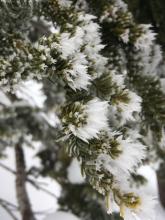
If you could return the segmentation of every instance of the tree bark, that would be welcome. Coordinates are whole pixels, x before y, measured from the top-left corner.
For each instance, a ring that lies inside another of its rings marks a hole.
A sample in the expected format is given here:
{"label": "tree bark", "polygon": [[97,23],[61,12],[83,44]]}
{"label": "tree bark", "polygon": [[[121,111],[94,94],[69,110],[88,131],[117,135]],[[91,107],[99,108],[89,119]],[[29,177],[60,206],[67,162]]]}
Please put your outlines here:
{"label": "tree bark", "polygon": [[160,201],[163,207],[165,208],[165,178],[161,178],[161,176],[157,173],[158,187],[158,189]]}
{"label": "tree bark", "polygon": [[33,213],[28,195],[26,188],[26,167],[25,163],[24,154],[22,146],[22,142],[21,140],[15,145],[15,149],[16,167],[16,193],[19,207],[22,218],[22,220],[35,220],[34,214]]}
{"label": "tree bark", "polygon": [[161,180],[158,176],[158,183],[159,197],[162,205],[165,209],[165,180]]}
{"label": "tree bark", "polygon": [[157,172],[157,177],[158,185],[159,197],[162,205],[165,209],[165,163],[162,163]]}

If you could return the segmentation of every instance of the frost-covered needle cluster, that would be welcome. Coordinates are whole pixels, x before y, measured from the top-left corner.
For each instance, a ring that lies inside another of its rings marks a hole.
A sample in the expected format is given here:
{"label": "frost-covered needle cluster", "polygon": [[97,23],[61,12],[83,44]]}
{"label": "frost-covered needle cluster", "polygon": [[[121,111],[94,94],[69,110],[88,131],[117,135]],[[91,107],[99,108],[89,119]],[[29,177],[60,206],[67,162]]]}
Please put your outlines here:
{"label": "frost-covered needle cluster", "polygon": [[[44,19],[47,19],[58,26],[59,30],[55,33],[40,38],[35,44],[31,43],[25,39],[13,39],[12,47],[13,51],[12,55],[0,57],[0,84],[4,91],[10,91],[22,80],[34,78],[38,80],[45,78],[54,79],[65,91],[65,104],[60,108],[61,131],[65,144],[71,155],[77,157],[81,164],[82,171],[89,182],[97,191],[107,197],[107,201],[113,200],[120,208],[120,214],[127,220],[138,218],[148,220],[152,220],[151,206],[154,205],[151,198],[144,194],[140,194],[129,186],[129,181],[131,174],[141,163],[145,156],[145,146],[137,139],[132,139],[127,132],[117,131],[116,124],[124,126],[126,122],[136,121],[135,115],[140,113],[142,98],[135,93],[129,90],[124,83],[124,76],[125,70],[119,74],[110,68],[107,57],[104,57],[101,52],[105,45],[101,43],[100,26],[93,20],[97,19],[92,15],[75,10],[69,1],[48,0],[40,2],[44,4],[43,13]],[[136,49],[145,49],[144,44],[150,46],[155,36],[151,30],[149,35],[146,33],[150,27],[142,25],[137,31],[139,35],[135,38],[132,36],[133,30],[126,30],[120,33],[119,39],[126,43],[133,43]],[[100,19],[101,23],[105,20],[111,21],[122,22],[117,10],[120,9],[126,12],[127,8],[122,1],[116,1],[116,4],[111,5],[110,12],[105,10],[104,14]],[[129,13],[126,20],[130,21],[132,18]],[[112,115],[115,119],[117,123],[112,123]],[[108,204],[108,213],[112,207]]]}
{"label": "frost-covered needle cluster", "polygon": [[100,100],[96,98],[91,100],[85,104],[83,104],[80,102],[75,102],[72,106],[68,106],[68,107],[64,109],[63,115],[64,115],[63,119],[63,123],[66,124],[65,130],[66,134],[71,134],[71,133],[75,136],[85,141],[86,142],[91,139],[93,138],[97,138],[99,132],[103,129],[108,128],[108,122],[107,118],[108,108],[108,103],[105,101],[100,101]]}

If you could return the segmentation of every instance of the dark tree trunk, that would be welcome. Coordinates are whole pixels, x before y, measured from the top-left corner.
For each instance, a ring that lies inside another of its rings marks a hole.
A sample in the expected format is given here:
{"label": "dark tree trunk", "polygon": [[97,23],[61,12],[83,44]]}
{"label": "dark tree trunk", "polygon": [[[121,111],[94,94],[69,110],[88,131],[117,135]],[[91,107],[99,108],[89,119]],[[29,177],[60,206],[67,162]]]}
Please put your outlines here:
{"label": "dark tree trunk", "polygon": [[22,147],[22,142],[21,140],[15,145],[15,149],[16,167],[16,193],[19,207],[22,218],[22,220],[35,220],[35,219],[31,206],[26,188],[26,168],[25,164],[24,153]]}
{"label": "dark tree trunk", "polygon": [[165,209],[165,164],[163,164],[159,169],[157,172],[158,188],[159,192],[159,196],[161,203]]}
{"label": "dark tree trunk", "polygon": [[165,209],[165,180],[162,180],[158,178],[158,183],[159,195],[161,203]]}

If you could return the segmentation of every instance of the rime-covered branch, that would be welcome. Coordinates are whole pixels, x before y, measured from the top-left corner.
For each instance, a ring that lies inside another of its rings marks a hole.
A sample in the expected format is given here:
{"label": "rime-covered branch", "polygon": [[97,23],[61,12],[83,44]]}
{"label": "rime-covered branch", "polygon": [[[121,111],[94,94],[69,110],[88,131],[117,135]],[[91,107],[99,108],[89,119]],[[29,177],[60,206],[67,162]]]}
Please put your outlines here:
{"label": "rime-covered branch", "polygon": [[[137,25],[134,21],[126,6],[122,1],[89,1],[91,6],[96,2],[100,4],[96,13],[96,17],[86,12],[74,6],[71,1],[45,0],[38,2],[39,6],[39,10],[34,12],[32,5],[28,4],[30,16],[26,15],[27,21],[24,26],[13,26],[11,21],[6,20],[11,28],[4,27],[4,32],[8,33],[4,38],[5,50],[0,55],[0,84],[4,92],[9,93],[11,92],[16,93],[21,83],[26,80],[34,79],[40,81],[44,79],[49,79],[64,90],[64,100],[59,109],[58,113],[60,124],[60,134],[58,140],[64,145],[69,155],[75,157],[80,161],[82,173],[95,190],[107,198],[108,213],[113,212],[111,204],[114,202],[120,207],[120,215],[127,220],[133,218],[133,216],[139,217],[143,216],[145,220],[151,219],[153,212],[148,213],[148,209],[153,211],[154,201],[150,196],[140,193],[137,189],[131,188],[129,182],[131,173],[136,169],[145,157],[146,147],[140,142],[141,136],[139,129],[141,106],[142,104],[144,111],[144,93],[139,93],[139,87],[135,88],[135,84],[132,86],[128,78],[131,79],[129,65],[131,65],[130,60],[125,57],[136,50],[138,56],[151,55],[155,35],[148,25]],[[15,147],[17,171],[17,195],[20,208],[23,216],[29,216],[29,219],[34,219],[34,217],[25,187],[26,177],[23,150],[20,142]],[[50,24],[54,33],[48,32],[48,36],[39,37],[34,44],[29,36],[28,27],[31,23],[33,15]],[[110,31],[114,40],[111,43],[111,35],[105,36],[105,29]],[[13,1],[13,5],[7,5],[10,13],[15,5]],[[131,132],[134,128],[137,121],[137,134]],[[34,118],[38,123],[42,116]],[[134,70],[139,72],[139,63],[137,60],[137,69]],[[25,127],[24,131],[26,136],[28,132]],[[35,123],[30,127],[36,128]],[[40,132],[42,130],[41,126],[38,126]],[[27,126],[33,122],[28,121]],[[15,115],[20,120],[21,116]],[[8,118],[2,109],[3,114]],[[14,15],[9,13],[9,17]]]}

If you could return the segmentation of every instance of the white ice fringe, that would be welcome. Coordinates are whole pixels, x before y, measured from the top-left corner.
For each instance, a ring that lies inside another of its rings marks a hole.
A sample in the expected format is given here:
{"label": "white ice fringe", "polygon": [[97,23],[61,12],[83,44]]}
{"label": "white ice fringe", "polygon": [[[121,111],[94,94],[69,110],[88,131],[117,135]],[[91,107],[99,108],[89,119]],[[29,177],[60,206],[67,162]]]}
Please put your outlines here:
{"label": "white ice fringe", "polygon": [[27,81],[23,81],[17,85],[17,89],[16,89],[15,93],[18,99],[24,100],[29,105],[33,107],[43,108],[46,97],[43,92],[43,87],[42,83],[40,83],[34,80],[25,80]]}
{"label": "white ice fringe", "polygon": [[141,104],[142,100],[140,96],[139,97],[136,93],[129,91],[128,90],[128,94],[129,102],[127,103],[123,102],[119,102],[117,105],[121,112],[122,120],[123,124],[124,123],[127,121],[134,121],[135,119],[133,113],[137,112],[138,114],[141,110]]}
{"label": "white ice fringe", "polygon": [[[136,189],[132,188],[131,190],[134,191],[134,195],[139,198],[140,201],[138,205],[137,203],[137,206],[131,208],[131,207],[128,208],[123,202],[122,207],[122,212],[124,220],[156,220],[155,215],[155,206],[157,203],[157,198],[154,197],[150,195],[146,194],[147,193],[141,190],[143,189]],[[107,198],[109,205],[108,210],[108,214],[110,214],[114,211],[116,210],[116,204],[112,193],[110,193],[108,198]],[[127,189],[129,191],[124,191],[126,194],[130,192],[130,189],[129,190]]]}
{"label": "white ice fringe", "polygon": [[121,9],[126,12],[128,8],[126,3],[123,2],[125,1],[119,0],[115,0],[114,2],[115,6]]}
{"label": "white ice fringe", "polygon": [[85,47],[84,50],[84,54],[88,57],[89,61],[89,65],[92,65],[93,70],[94,68],[94,73],[93,78],[96,78],[102,75],[105,70],[105,66],[107,63],[107,58],[103,57],[100,53],[100,52],[104,47],[104,45],[102,45],[99,30],[100,28],[98,24],[93,21],[96,17],[92,15],[86,14],[87,15],[81,14],[80,13],[79,19],[80,21],[84,23],[84,24],[82,27],[82,29],[84,33],[83,39]]}
{"label": "white ice fringe", "polygon": [[70,7],[72,2],[69,0],[59,0],[58,2],[61,7],[64,7],[69,8]]}
{"label": "white ice fringe", "polygon": [[[71,64],[72,68],[70,70],[66,70],[66,78],[70,87],[75,90],[77,89],[79,90],[83,89],[87,90],[87,86],[91,84],[91,80],[98,77],[103,74],[107,62],[107,58],[103,57],[100,52],[104,47],[101,42],[99,31],[99,25],[93,22],[94,16],[88,15],[84,15],[80,13],[79,15],[79,19],[82,23],[76,30],[74,36],[71,36],[70,33],[62,33],[59,40],[59,45],[55,45],[61,53],[63,58],[69,60]],[[92,66],[93,72],[93,76],[89,75],[87,69]],[[84,47],[84,51],[80,52],[82,47]]]}
{"label": "white ice fringe", "polygon": [[112,164],[117,167],[121,169],[123,172],[127,173],[132,171],[134,167],[138,166],[142,159],[144,159],[145,155],[145,146],[138,142],[139,143],[136,143],[130,139],[128,139],[128,138],[124,140],[120,135],[117,139],[117,141],[120,145],[122,152],[116,159],[112,161]]}
{"label": "white ice fringe", "polygon": [[73,56],[75,52],[79,52],[80,49],[83,44],[83,41],[84,33],[81,27],[77,27],[76,31],[74,35],[75,36],[72,36],[71,38],[70,33],[62,33],[60,37],[59,50],[61,50],[62,54],[62,55],[64,58],[68,58],[69,56]]}
{"label": "white ice fringe", "polygon": [[82,175],[81,172],[80,163],[75,157],[71,162],[68,168],[67,169],[67,177],[70,183],[75,184],[80,184],[84,183],[85,179]]}
{"label": "white ice fringe", "polygon": [[[156,220],[155,211],[155,206],[157,202],[156,200],[157,199],[152,196],[146,194],[146,192],[137,192],[136,194],[140,199],[140,205],[137,207],[133,209],[125,207],[124,210],[124,220]],[[135,188],[134,192],[138,191]]]}
{"label": "white ice fringe", "polygon": [[138,37],[134,45],[136,49],[141,50],[139,49],[144,50],[148,50],[153,44],[155,39],[156,33],[154,33],[151,29],[152,25],[148,24],[140,24],[139,27],[142,28],[142,32],[144,33],[141,33],[140,37]]}
{"label": "white ice fringe", "polygon": [[126,70],[122,72],[124,73],[120,74],[117,74],[115,70],[112,70],[111,73],[112,82],[116,84],[119,88],[123,88],[125,87],[124,83],[126,73],[127,74]]}
{"label": "white ice fringe", "polygon": [[[119,145],[121,152],[121,154],[117,157],[114,159],[109,156],[110,155],[104,154],[100,154],[100,155],[97,159],[97,163],[100,164],[104,163],[103,164],[105,168],[106,169],[115,176],[115,179],[118,183],[118,185],[122,184],[125,178],[125,180],[126,180],[134,169],[136,167],[141,163],[142,159],[144,159],[145,155],[145,146],[138,142],[136,143],[133,141],[129,139],[124,139],[122,138],[124,137],[120,136],[116,139]],[[122,181],[121,179],[122,177]]]}
{"label": "white ice fringe", "polygon": [[87,142],[89,141],[87,140],[94,138],[94,137],[97,138],[98,133],[102,130],[108,127],[107,117],[108,109],[108,102],[104,101],[100,101],[98,98],[94,98],[94,99],[88,102],[87,103],[84,111],[87,115],[87,123],[83,126],[78,128],[72,125],[68,126],[70,127],[70,129],[74,135]]}
{"label": "white ice fringe", "polygon": [[126,29],[125,30],[120,36],[120,38],[121,38],[123,42],[127,44],[129,42],[129,38],[130,30],[128,28]]}
{"label": "white ice fringe", "polygon": [[68,82],[68,85],[74,90],[78,89],[79,90],[83,89],[87,90],[88,89],[88,85],[90,85],[91,81],[91,77],[87,72],[87,68],[88,68],[87,64],[88,62],[85,57],[82,53],[77,53],[71,62],[72,68],[68,70],[69,69],[66,69],[65,74],[66,78]]}

